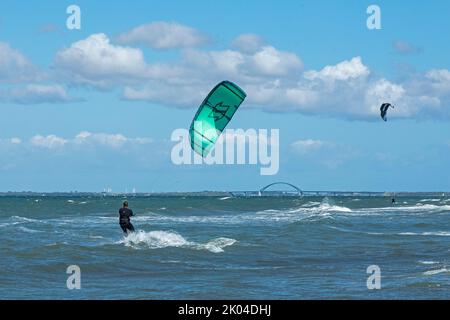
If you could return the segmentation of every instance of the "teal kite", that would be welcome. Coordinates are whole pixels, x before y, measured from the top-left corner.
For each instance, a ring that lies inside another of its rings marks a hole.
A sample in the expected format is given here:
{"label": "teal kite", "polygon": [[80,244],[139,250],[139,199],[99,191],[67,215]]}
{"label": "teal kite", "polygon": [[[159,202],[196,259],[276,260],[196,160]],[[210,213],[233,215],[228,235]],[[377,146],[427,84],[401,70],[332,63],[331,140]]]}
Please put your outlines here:
{"label": "teal kite", "polygon": [[189,132],[190,136],[190,143],[193,150],[203,157],[206,157],[225,128],[228,124],[239,107],[246,97],[246,93],[234,83],[227,81],[222,81],[211,90],[200,106],[191,124]]}

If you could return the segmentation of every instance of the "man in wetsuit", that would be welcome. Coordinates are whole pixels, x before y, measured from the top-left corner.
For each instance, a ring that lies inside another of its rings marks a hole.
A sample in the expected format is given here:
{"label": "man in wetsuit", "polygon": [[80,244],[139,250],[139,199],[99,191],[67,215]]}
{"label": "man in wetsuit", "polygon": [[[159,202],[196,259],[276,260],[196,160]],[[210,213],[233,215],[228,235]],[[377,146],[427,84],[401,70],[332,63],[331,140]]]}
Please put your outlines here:
{"label": "man in wetsuit", "polygon": [[123,232],[127,234],[134,231],[135,230],[133,226],[130,221],[130,217],[134,215],[132,210],[128,208],[128,203],[129,202],[125,201],[123,203],[123,207],[119,210],[120,220],[119,218],[120,227],[122,228]]}

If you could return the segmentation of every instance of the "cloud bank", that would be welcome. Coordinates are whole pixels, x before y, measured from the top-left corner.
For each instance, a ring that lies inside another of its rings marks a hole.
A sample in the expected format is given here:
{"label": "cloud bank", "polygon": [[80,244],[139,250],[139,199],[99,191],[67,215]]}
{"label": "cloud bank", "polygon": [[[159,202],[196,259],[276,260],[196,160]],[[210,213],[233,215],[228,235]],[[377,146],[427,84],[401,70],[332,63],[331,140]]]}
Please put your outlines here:
{"label": "cloud bank", "polygon": [[199,31],[193,28],[174,22],[168,22],[160,21],[139,26],[121,34],[117,38],[117,42],[123,44],[142,44],[157,49],[167,49],[192,47],[206,43],[209,39]]}
{"label": "cloud bank", "polygon": [[[103,33],[94,34],[73,43],[69,46],[56,51],[52,68],[53,79],[59,79],[59,84],[49,83],[35,85],[36,67],[21,53],[4,43],[0,43],[0,81],[21,86],[0,93],[0,100],[28,104],[48,102],[57,103],[73,101],[65,88],[72,86],[86,86],[98,90],[119,90],[121,99],[131,101],[146,101],[150,103],[180,108],[196,108],[215,83],[225,79],[235,82],[245,90],[248,95],[243,107],[259,109],[270,112],[288,112],[314,116],[357,120],[378,121],[379,107],[384,101],[396,105],[395,112],[390,112],[390,119],[432,118],[446,121],[450,120],[450,71],[446,69],[435,69],[419,74],[415,74],[401,81],[393,81],[381,76],[364,63],[363,57],[356,56],[324,66],[318,70],[310,69],[297,53],[274,47],[255,34],[243,34],[236,37],[227,48],[221,50],[199,49],[198,46],[207,42],[208,37],[196,29],[173,22],[154,22],[134,28],[119,35],[115,41]],[[168,49],[179,49],[179,55],[171,60],[158,60],[150,53],[145,52],[139,45],[155,50]],[[399,41],[393,47],[399,52],[409,52],[414,46]]]}

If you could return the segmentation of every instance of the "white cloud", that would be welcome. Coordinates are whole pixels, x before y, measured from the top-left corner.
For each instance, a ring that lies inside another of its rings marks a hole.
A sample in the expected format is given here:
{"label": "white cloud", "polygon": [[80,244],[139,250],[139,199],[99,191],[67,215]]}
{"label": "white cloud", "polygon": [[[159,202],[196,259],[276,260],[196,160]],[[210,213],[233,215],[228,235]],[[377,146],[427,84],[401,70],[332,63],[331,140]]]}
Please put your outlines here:
{"label": "white cloud", "polygon": [[181,72],[179,68],[166,64],[159,63],[151,64],[146,63],[142,50],[136,48],[114,45],[110,43],[110,40],[104,33],[94,34],[83,40],[73,43],[69,48],[58,51],[55,58],[55,65],[58,71],[64,74],[69,82],[88,84],[100,87],[107,87],[116,84],[138,83],[145,79],[170,79],[180,76]]}
{"label": "white cloud", "polygon": [[168,84],[164,78],[141,87],[127,86],[123,92],[123,99],[142,100],[159,103],[170,106],[183,106],[196,107],[216,82],[225,79],[233,80],[247,92],[246,106],[274,112],[298,112],[303,114],[352,119],[379,120],[379,108],[382,102],[390,102],[397,107],[390,112],[390,118],[410,118],[426,115],[443,119],[450,118],[450,109],[443,107],[450,102],[450,88],[447,70],[436,70],[416,79],[399,83],[395,83],[383,78],[372,77],[369,67],[363,64],[361,57],[357,57],[327,66],[318,71],[312,70],[302,73],[301,60],[288,53],[284,54],[272,47],[265,46],[252,55],[233,50],[209,51],[188,50],[184,54],[184,70],[189,82],[180,81]]}
{"label": "white cloud", "polygon": [[62,147],[67,144],[68,141],[62,138],[58,137],[54,135],[49,135],[45,136],[39,135],[35,135],[37,136],[32,137],[30,141],[32,145],[39,147],[50,149],[53,149]]}
{"label": "white cloud", "polygon": [[132,48],[111,45],[108,37],[104,34],[94,34],[83,40],[74,43],[68,48],[57,52],[55,61],[55,65],[59,68],[70,72],[77,77],[78,81],[86,82],[94,84],[108,81],[108,77],[115,76],[140,77],[142,73],[147,67],[141,50]]}
{"label": "white cloud", "polygon": [[319,79],[325,81],[336,81],[334,80],[345,81],[360,78],[367,77],[370,73],[369,69],[362,63],[362,59],[358,56],[359,57],[355,57],[348,61],[348,60],[341,62],[333,66],[334,65],[324,67],[321,71],[310,71],[305,73],[305,78],[310,80]]}
{"label": "white cloud", "polygon": [[61,103],[65,102],[74,101],[70,97],[66,90],[63,86],[59,85],[49,85],[29,84],[24,87],[14,88],[8,91],[4,95],[6,99],[13,102],[23,104],[53,103]]}
{"label": "white cloud", "polygon": [[43,71],[36,66],[23,54],[17,50],[11,48],[9,44],[0,41],[0,83],[7,84],[0,92],[0,104],[5,102],[25,104],[46,103],[56,103],[67,102],[72,100],[66,90],[62,85],[48,84],[43,83],[51,79],[51,73]]}
{"label": "white cloud", "polygon": [[254,34],[243,34],[234,39],[231,46],[241,52],[249,54],[253,54],[259,50],[265,45],[265,41],[259,36]]}
{"label": "white cloud", "polygon": [[80,75],[91,76],[95,78],[101,76],[121,75],[128,76],[133,76],[141,74],[142,69],[146,68],[146,64],[141,50],[129,47],[116,46],[111,44],[109,39],[104,33],[90,35],[87,39],[75,42],[68,48],[57,52],[56,59],[56,66],[66,68]]}
{"label": "white cloud", "polygon": [[10,139],[11,144],[13,144],[17,145],[22,143],[22,140],[20,138],[14,137]]}
{"label": "white cloud", "polygon": [[299,140],[291,144],[292,149],[296,152],[300,153],[301,154],[306,154],[311,152],[316,151],[324,147],[327,143],[323,141],[319,140],[308,139],[306,140]]}
{"label": "white cloud", "polygon": [[393,46],[396,53],[403,54],[408,54],[421,53],[422,51],[422,49],[406,41],[398,40],[394,42]]}
{"label": "white cloud", "polygon": [[200,79],[203,74],[210,77],[210,75],[232,76],[238,79],[252,82],[268,78],[269,77],[288,76],[294,74],[299,75],[302,69],[303,65],[300,59],[293,53],[280,51],[271,46],[265,46],[251,54],[229,49],[220,51],[207,51],[189,50],[184,52],[184,57],[186,65],[195,67],[195,72]]}
{"label": "white cloud", "polygon": [[7,147],[12,145],[16,145],[16,146],[21,144],[22,142],[22,140],[16,137],[12,137],[14,138],[0,138],[0,147],[4,146],[8,146]]}
{"label": "white cloud", "polygon": [[245,62],[245,57],[239,52],[231,50],[222,51],[210,52],[210,56],[212,60],[213,65],[219,73],[234,75],[238,75],[240,71],[239,69]]}
{"label": "white cloud", "polygon": [[164,104],[168,106],[186,107],[190,107],[200,104],[208,92],[206,86],[198,85],[199,86],[193,85],[171,86],[164,84],[155,84],[142,88],[136,88],[127,86],[123,89],[122,98],[128,100],[140,100]]}
{"label": "white cloud", "polygon": [[436,117],[440,119],[450,119],[450,71],[444,69],[431,71],[400,82],[394,82],[372,73],[369,67],[364,64],[362,58],[358,56],[315,70],[304,70],[302,59],[292,52],[284,51],[264,43],[257,35],[244,35],[237,37],[233,43],[233,49],[215,50],[203,50],[188,48],[182,51],[181,59],[170,62],[147,62],[141,49],[111,44],[109,38],[104,34],[94,34],[57,53],[54,66],[68,77],[69,82],[89,84],[103,89],[117,87],[122,88],[122,98],[128,100],[138,100],[178,107],[196,107],[216,83],[226,79],[235,82],[247,92],[246,107],[256,108],[272,112],[296,112],[308,115],[378,121],[379,117],[379,106],[384,102],[391,102],[397,107],[388,114],[390,118]]}
{"label": "white cloud", "polygon": [[[381,103],[388,102],[395,106],[399,102],[401,106],[402,99],[404,99],[405,93],[405,89],[400,85],[394,84],[390,82],[385,79],[381,79],[373,83],[369,84],[366,90],[365,97],[366,105],[369,107],[372,114],[378,114]],[[394,113],[396,116],[407,115],[407,113],[411,111],[411,104],[408,108],[398,108]],[[418,110],[413,110],[416,112]]]}
{"label": "white cloud", "polygon": [[94,133],[86,131],[82,131],[77,135],[75,137],[71,142],[78,144],[90,144],[101,145],[113,148],[118,148],[123,146],[127,144],[137,144],[139,145],[152,143],[154,139],[148,138],[128,138],[121,134]]}
{"label": "white cloud", "polygon": [[426,75],[427,78],[438,82],[450,82],[450,71],[445,69],[432,69],[434,70],[430,70]]}
{"label": "white cloud", "polygon": [[280,51],[271,46],[266,46],[259,51],[255,53],[252,59],[255,66],[255,72],[259,71],[263,74],[271,76],[284,76],[289,74],[293,72],[298,72],[302,69],[303,65],[300,59],[293,53]]}
{"label": "white cloud", "polygon": [[37,77],[38,71],[36,67],[19,51],[11,48],[9,44],[4,42],[0,42],[0,82],[4,82],[13,83],[35,79]]}
{"label": "white cloud", "polygon": [[135,28],[118,36],[118,42],[124,44],[143,44],[158,49],[183,48],[196,46],[207,42],[207,37],[197,30],[193,28],[174,22],[153,22],[153,23],[142,25]]}
{"label": "white cloud", "polygon": [[[202,101],[214,84],[225,79],[230,79],[247,89],[260,92],[269,86],[277,82],[276,78],[284,76],[288,78],[297,76],[301,73],[302,65],[301,61],[295,54],[279,51],[272,47],[268,46],[262,48],[254,54],[248,54],[234,50],[210,51],[201,51],[192,49],[183,51],[183,60],[177,69],[182,71],[174,78],[163,76],[157,80],[153,79],[145,85],[137,87],[128,84],[124,89],[122,98],[132,100],[142,100],[160,103],[171,106],[196,106]],[[266,98],[254,95],[248,97],[257,101],[264,101],[268,103],[273,103],[268,98],[275,95],[265,94]]]}
{"label": "white cloud", "polygon": [[[30,140],[30,144],[33,146],[49,149],[58,149],[65,147],[86,145],[97,146],[104,146],[112,149],[116,149],[125,146],[135,146],[153,143],[153,139],[146,137],[130,138],[120,134],[96,133],[92,133],[87,131],[83,131],[72,138],[66,139],[52,134],[47,136],[37,135],[33,136]],[[11,139],[11,143],[21,143],[21,140],[17,138],[13,138],[15,142]]]}
{"label": "white cloud", "polygon": [[450,71],[446,69],[433,69],[426,73],[425,78],[425,82],[430,87],[429,89],[433,90],[437,95],[444,96],[450,96]]}

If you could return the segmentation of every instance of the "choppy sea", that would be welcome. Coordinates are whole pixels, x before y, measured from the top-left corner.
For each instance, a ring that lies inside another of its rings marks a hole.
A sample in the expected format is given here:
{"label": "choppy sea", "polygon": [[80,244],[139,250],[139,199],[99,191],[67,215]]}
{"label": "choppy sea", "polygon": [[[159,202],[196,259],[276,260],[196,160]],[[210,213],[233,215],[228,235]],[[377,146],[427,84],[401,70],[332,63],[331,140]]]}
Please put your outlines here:
{"label": "choppy sea", "polygon": [[[222,197],[128,197],[130,207],[136,215],[132,220],[137,232],[125,237],[118,225],[118,212],[124,197],[91,196],[0,196],[0,299],[450,299],[450,198],[399,197],[395,206],[388,197],[267,197],[244,198]],[[67,286],[67,268],[72,265],[79,266],[81,288],[69,290]],[[369,266],[379,267],[379,289],[368,289],[368,278],[375,275],[366,271]]]}

